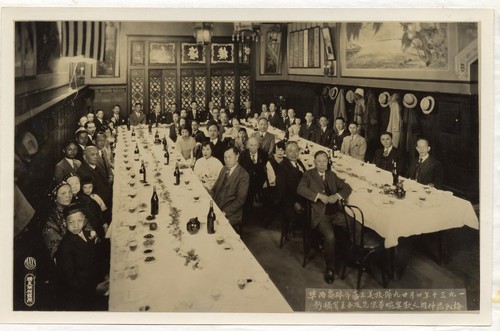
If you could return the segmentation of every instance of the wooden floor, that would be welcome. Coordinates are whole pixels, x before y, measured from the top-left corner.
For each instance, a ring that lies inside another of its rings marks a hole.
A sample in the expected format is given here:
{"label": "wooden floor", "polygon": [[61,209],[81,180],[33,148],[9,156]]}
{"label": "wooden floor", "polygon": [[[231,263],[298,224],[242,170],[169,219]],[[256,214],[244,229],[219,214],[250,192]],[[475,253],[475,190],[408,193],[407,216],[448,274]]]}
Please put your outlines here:
{"label": "wooden floor", "polygon": [[[435,289],[466,288],[468,310],[479,310],[479,238],[478,231],[467,227],[446,231],[447,253],[447,262],[442,268],[437,261],[437,237],[433,235],[417,236],[400,241],[400,257],[407,263],[399,280],[390,280],[387,288],[416,289],[437,288]],[[279,220],[275,220],[266,229],[262,215],[262,209],[258,208],[245,225],[243,231],[242,239],[269,275],[290,305],[294,311],[305,311],[305,288],[331,288],[344,289],[355,288],[357,279],[357,271],[349,268],[346,277],[343,281],[336,273],[334,283],[330,285],[323,280],[323,274],[325,270],[324,256],[319,252],[313,253],[313,259],[302,269],[303,250],[301,233],[290,239],[281,250],[279,246],[280,232]],[[367,289],[382,288],[381,272],[375,268],[373,274],[364,274],[362,279],[361,288]]]}

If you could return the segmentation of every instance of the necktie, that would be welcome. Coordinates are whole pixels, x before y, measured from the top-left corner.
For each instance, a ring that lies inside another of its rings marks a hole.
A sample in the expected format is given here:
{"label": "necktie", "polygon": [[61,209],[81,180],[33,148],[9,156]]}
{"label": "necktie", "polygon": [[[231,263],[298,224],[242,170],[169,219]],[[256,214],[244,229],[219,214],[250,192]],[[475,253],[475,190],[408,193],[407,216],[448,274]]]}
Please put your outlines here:
{"label": "necktie", "polygon": [[298,162],[295,163],[295,168],[300,172],[302,172],[299,166]]}
{"label": "necktie", "polygon": [[419,181],[420,179],[420,171],[421,165],[423,161],[422,157],[421,159],[420,157],[419,160],[415,168],[415,171],[414,178],[417,182],[421,182]]}
{"label": "necktie", "polygon": [[255,165],[257,162],[256,154],[252,154],[251,157],[252,155],[252,160]]}
{"label": "necktie", "polygon": [[388,156],[389,152],[388,153],[388,148],[384,148],[384,153],[383,154],[386,158]]}

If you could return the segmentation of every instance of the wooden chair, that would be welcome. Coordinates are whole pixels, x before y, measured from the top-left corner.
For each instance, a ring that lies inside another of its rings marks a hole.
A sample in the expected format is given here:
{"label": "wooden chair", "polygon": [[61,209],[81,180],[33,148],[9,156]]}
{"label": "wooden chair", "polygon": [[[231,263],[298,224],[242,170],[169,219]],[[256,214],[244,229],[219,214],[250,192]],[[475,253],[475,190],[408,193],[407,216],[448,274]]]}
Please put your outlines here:
{"label": "wooden chair", "polygon": [[[358,269],[357,285],[356,288],[360,289],[361,279],[364,271],[367,271],[371,268],[369,263],[374,256],[379,253],[385,253],[384,242],[383,238],[379,236],[376,232],[366,227],[364,223],[364,215],[360,208],[356,206],[341,203],[345,219],[345,229],[349,238],[348,243],[348,249],[346,250],[345,263],[342,272],[341,279],[345,279],[346,271],[348,265]],[[387,288],[386,267],[386,258],[381,258],[382,285]]]}

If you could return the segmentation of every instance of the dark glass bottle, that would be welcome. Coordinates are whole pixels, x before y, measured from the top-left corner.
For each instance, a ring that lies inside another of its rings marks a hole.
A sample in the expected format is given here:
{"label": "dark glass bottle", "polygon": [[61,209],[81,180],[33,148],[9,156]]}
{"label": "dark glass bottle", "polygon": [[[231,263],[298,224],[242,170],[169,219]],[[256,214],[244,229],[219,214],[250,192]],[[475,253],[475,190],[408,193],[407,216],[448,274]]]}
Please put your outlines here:
{"label": "dark glass bottle", "polygon": [[135,131],[135,130],[133,127],[132,130],[131,136],[134,137],[136,136]]}
{"label": "dark glass bottle", "polygon": [[141,164],[140,171],[139,171],[143,176],[143,182],[146,183],[146,168],[144,164],[144,162],[142,159]]}
{"label": "dark glass bottle", "polygon": [[392,172],[393,180],[393,185],[396,186],[398,184],[399,176],[397,169],[397,162],[395,161],[393,161],[393,168]]}
{"label": "dark glass bottle", "polygon": [[329,151],[328,156],[328,169],[332,171],[333,171],[333,167],[332,156],[331,156],[333,152],[334,151]]}
{"label": "dark glass bottle", "polygon": [[176,162],[175,170],[174,171],[175,181],[174,185],[179,185],[180,183],[180,171],[178,162]]}
{"label": "dark glass bottle", "polygon": [[127,120],[127,125],[126,123],[127,129],[129,132],[130,130],[130,120]]}
{"label": "dark glass bottle", "polygon": [[164,157],[164,164],[167,165],[169,164],[169,154],[168,149],[166,152],[165,150]]}
{"label": "dark glass bottle", "polygon": [[309,154],[310,153],[308,144],[306,142],[306,146],[304,152],[305,154]]}
{"label": "dark glass bottle", "polygon": [[335,158],[336,158],[336,152],[338,149],[337,144],[336,146],[335,142],[332,148],[332,157]]}
{"label": "dark glass bottle", "polygon": [[162,140],[163,148],[164,151],[168,152],[168,143],[165,135]]}
{"label": "dark glass bottle", "polygon": [[138,145],[136,142],[136,146],[134,150],[134,160],[137,161],[139,160],[139,150]]}
{"label": "dark glass bottle", "polygon": [[208,234],[212,234],[215,233],[215,229],[214,226],[216,218],[213,207],[213,202],[211,199],[210,204],[210,206],[209,211],[207,215],[207,230]]}
{"label": "dark glass bottle", "polygon": [[154,215],[158,215],[159,209],[159,199],[156,190],[156,186],[153,186],[153,193],[151,199],[151,215],[156,216]]}
{"label": "dark glass bottle", "polygon": [[156,144],[160,144],[161,142],[160,138],[159,137],[159,133],[157,129],[155,133],[154,143]]}
{"label": "dark glass bottle", "polygon": [[152,125],[151,121],[149,121],[148,128],[148,132],[151,136],[152,132]]}

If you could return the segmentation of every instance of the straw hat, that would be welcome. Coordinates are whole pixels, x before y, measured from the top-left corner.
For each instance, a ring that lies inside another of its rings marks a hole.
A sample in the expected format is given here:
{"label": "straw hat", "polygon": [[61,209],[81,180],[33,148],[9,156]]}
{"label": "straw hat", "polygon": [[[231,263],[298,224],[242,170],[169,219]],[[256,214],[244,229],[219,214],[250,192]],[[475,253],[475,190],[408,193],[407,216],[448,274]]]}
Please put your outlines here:
{"label": "straw hat", "polygon": [[354,92],[351,90],[349,90],[346,94],[346,100],[350,103],[354,103],[355,99]]}
{"label": "straw hat", "polygon": [[420,105],[421,108],[423,113],[426,114],[430,114],[433,110],[435,105],[435,101],[433,97],[431,96],[427,96],[421,100]]}
{"label": "straw hat", "polygon": [[414,108],[417,104],[418,101],[415,95],[410,93],[406,93],[408,94],[405,94],[403,99],[403,103],[406,108]]}
{"label": "straw hat", "polygon": [[339,92],[337,87],[334,87],[330,89],[329,94],[331,100],[333,100],[337,97],[338,93]]}
{"label": "straw hat", "polygon": [[390,94],[386,91],[385,91],[380,94],[378,99],[380,104],[382,107],[386,107],[389,106],[390,100]]}
{"label": "straw hat", "polygon": [[364,90],[361,88],[357,88],[354,93],[360,95],[363,99],[364,97]]}

